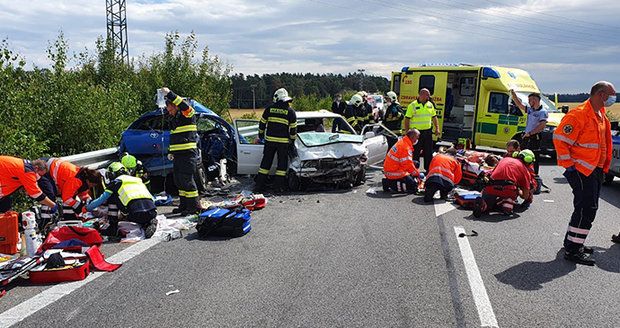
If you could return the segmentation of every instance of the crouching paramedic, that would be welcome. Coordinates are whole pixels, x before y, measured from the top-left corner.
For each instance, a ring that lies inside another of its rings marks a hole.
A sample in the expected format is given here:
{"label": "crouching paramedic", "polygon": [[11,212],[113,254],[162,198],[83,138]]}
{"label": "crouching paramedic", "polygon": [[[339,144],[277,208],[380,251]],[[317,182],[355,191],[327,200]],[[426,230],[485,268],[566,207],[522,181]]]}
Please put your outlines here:
{"label": "crouching paramedic", "polygon": [[39,176],[45,176],[48,172],[55,184],[63,202],[63,220],[76,220],[78,214],[80,214],[84,205],[91,200],[89,193],[89,189],[102,183],[102,175],[98,171],[82,167],[82,168],[64,160],[57,158],[50,158],[46,161],[40,159],[33,161],[33,166]]}
{"label": "crouching paramedic", "polygon": [[258,137],[265,140],[263,156],[258,174],[254,191],[259,192],[263,192],[267,179],[268,175],[274,159],[277,153],[276,188],[280,190],[284,189],[286,185],[286,175],[288,168],[288,157],[289,147],[294,147],[297,131],[297,120],[295,111],[290,107],[290,103],[293,99],[289,96],[286,89],[280,88],[274,94],[273,99],[274,103],[266,108],[263,113],[259,125]]}
{"label": "crouching paramedic", "polygon": [[40,203],[50,211],[56,212],[57,207],[53,200],[46,196],[39,187],[37,183],[38,175],[30,161],[19,158],[8,156],[0,156],[0,213],[6,212],[12,209],[12,199],[11,195],[20,188],[23,187],[30,198]]}
{"label": "crouching paramedic", "polygon": [[197,119],[194,108],[185,100],[164,86],[162,90],[165,95],[167,112],[172,118],[172,129],[170,133],[170,140],[169,153],[172,157],[174,181],[178,189],[180,202],[179,207],[173,210],[173,213],[181,213],[185,215],[199,213],[202,209],[196,183],[194,177],[200,156],[197,147]]}
{"label": "crouching paramedic", "polygon": [[[106,187],[105,191],[102,195],[85,206],[85,211],[91,211],[108,201],[109,210],[114,204],[114,209],[118,208],[122,211],[127,213],[127,220],[142,225],[145,231],[146,238],[150,238],[155,232],[157,225],[156,217],[157,213],[154,199],[140,178],[130,176],[125,168],[118,162],[114,162],[109,166],[109,171],[114,173],[114,179]],[[108,212],[108,218],[110,225],[109,232],[115,234],[118,228],[118,210]]]}
{"label": "crouching paramedic", "polygon": [[534,196],[531,192],[532,176],[528,167],[535,159],[535,154],[531,151],[526,149],[519,152],[516,157],[505,157],[501,159],[491,174],[489,183],[485,187],[482,192],[482,197],[477,199],[474,208],[474,216],[479,217],[484,213],[492,211],[498,211],[507,214],[512,214],[514,207],[519,196],[524,199],[526,204],[532,202]]}
{"label": "crouching paramedic", "polygon": [[388,191],[412,193],[416,193],[419,179],[419,172],[413,163],[412,156],[414,149],[414,145],[417,143],[420,133],[417,129],[411,129],[406,132],[405,136],[398,141],[388,152],[384,161],[384,173],[385,177],[382,181],[383,191]]}
{"label": "crouching paramedic", "polygon": [[460,181],[462,177],[462,170],[460,162],[455,158],[457,151],[455,148],[451,147],[443,154],[438,154],[434,156],[430,163],[430,167],[425,182],[425,193],[424,200],[427,202],[431,202],[435,193],[440,190],[441,199],[447,199],[449,194]]}
{"label": "crouching paramedic", "polygon": [[136,157],[128,153],[124,153],[122,157],[120,162],[127,171],[129,175],[140,178],[145,185],[150,191],[150,178],[149,174],[143,165],[141,161],[136,159]]}

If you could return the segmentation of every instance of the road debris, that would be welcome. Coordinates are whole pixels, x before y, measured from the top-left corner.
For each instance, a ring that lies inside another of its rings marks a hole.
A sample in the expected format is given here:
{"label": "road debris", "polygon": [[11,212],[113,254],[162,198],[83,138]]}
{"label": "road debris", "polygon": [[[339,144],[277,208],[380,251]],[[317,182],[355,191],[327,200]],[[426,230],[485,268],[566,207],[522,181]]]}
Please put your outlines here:
{"label": "road debris", "polygon": [[168,291],[166,294],[166,296],[171,296],[169,295],[180,293],[180,290],[176,289],[177,290]]}
{"label": "road debris", "polygon": [[457,236],[461,238],[468,236],[472,236],[470,237],[477,236],[478,236],[478,233],[474,230],[473,229],[471,234],[470,234],[461,233]]}

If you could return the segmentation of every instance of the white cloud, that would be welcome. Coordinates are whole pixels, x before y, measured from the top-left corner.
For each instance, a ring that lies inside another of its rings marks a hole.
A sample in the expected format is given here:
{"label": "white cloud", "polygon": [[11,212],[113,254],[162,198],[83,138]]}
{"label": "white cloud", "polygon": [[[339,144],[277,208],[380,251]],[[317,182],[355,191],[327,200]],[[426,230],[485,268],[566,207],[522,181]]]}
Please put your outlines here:
{"label": "white cloud", "polygon": [[[201,46],[208,44],[212,52],[232,64],[235,72],[250,73],[294,72],[345,73],[364,67],[368,73],[389,76],[391,71],[420,63],[433,62],[463,62],[503,65],[527,69],[535,78],[543,90],[579,92],[593,81],[620,76],[620,48],[616,42],[620,36],[620,28],[617,18],[620,14],[620,2],[609,0],[483,0],[473,1],[429,0],[412,3],[405,0],[350,1],[310,0],[305,1],[193,0],[134,0],[127,3],[128,34],[130,55],[135,57],[163,50],[165,33],[177,30],[186,36],[191,30],[196,33]],[[53,41],[62,29],[73,51],[81,51],[86,47],[93,49],[96,38],[106,33],[105,2],[88,0],[32,0],[27,2],[3,1],[0,5],[0,37],[9,39],[11,47],[36,66],[49,66],[45,51],[49,41]]]}

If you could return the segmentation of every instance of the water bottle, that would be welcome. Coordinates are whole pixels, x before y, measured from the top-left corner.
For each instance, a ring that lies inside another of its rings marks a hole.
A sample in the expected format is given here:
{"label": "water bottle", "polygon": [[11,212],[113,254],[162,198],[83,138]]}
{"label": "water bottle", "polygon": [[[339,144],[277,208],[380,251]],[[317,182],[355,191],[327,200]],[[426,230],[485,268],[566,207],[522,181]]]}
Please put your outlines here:
{"label": "water bottle", "polygon": [[157,89],[157,98],[156,103],[157,101],[157,105],[160,109],[164,109],[166,106],[165,99],[165,95],[162,89],[160,88],[161,89]]}
{"label": "water bottle", "polygon": [[26,247],[26,251],[29,256],[34,256],[37,250],[42,243],[42,239],[40,235],[36,231],[37,226],[35,213],[31,211],[27,211],[22,213],[22,226],[24,230],[24,236]]}

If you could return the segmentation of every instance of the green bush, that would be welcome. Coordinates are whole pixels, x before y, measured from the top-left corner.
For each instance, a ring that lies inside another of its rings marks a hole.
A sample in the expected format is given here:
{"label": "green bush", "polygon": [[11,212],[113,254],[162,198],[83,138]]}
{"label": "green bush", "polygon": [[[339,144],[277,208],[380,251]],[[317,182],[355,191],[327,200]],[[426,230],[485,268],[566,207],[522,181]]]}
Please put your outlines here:
{"label": "green bush", "polygon": [[226,65],[216,56],[210,55],[206,47],[198,59],[196,54],[197,41],[193,32],[181,42],[179,32],[166,34],[164,52],[145,57],[128,64],[120,61],[111,44],[100,37],[95,43],[95,53],[83,52],[69,57],[69,46],[62,33],[47,49],[48,57],[52,63],[51,67],[26,70],[26,60],[11,50],[5,39],[0,44],[0,150],[0,154],[29,158],[45,156],[62,156],[116,146],[124,129],[142,113],[155,109],[154,96],[157,88],[168,86],[178,94],[194,98],[219,114],[226,111],[231,97],[230,66]]}
{"label": "green bush", "polygon": [[330,110],[332,101],[331,98],[327,97],[322,98],[316,95],[312,94],[313,95],[303,95],[298,97],[294,97],[294,102],[293,100],[292,107],[297,111],[316,111],[322,109]]}

